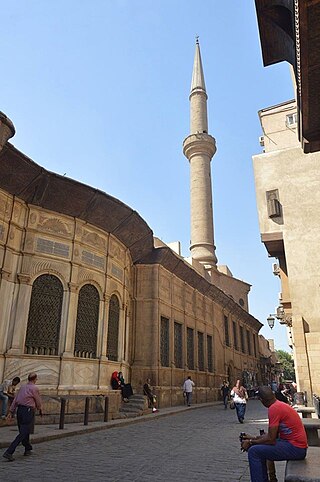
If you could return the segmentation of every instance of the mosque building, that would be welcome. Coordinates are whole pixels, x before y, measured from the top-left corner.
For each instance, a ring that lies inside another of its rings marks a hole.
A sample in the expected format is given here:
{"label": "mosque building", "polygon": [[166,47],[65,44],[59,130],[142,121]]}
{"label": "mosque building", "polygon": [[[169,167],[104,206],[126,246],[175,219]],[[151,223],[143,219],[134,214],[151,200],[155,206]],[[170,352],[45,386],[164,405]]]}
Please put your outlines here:
{"label": "mosque building", "polygon": [[141,392],[146,378],[150,378],[161,406],[179,405],[183,402],[181,387],[185,378],[190,374],[196,385],[194,401],[199,403],[218,399],[222,382],[227,379],[232,383],[239,377],[244,377],[248,386],[256,384],[260,378],[259,331],[262,324],[248,312],[249,284],[233,277],[227,266],[218,266],[214,242],[212,187],[210,163],[216,149],[215,139],[209,133],[207,114],[207,95],[198,40],[196,44],[190,98],[190,133],[183,142],[183,151],[190,165],[191,227],[191,257],[185,260],[178,251],[153,236],[152,230],[136,211],[108,194],[69,178],[47,171],[8,142],[15,132],[13,124],[4,114],[0,114],[0,374],[3,379],[19,376],[24,380],[29,372],[37,371],[42,392],[49,394],[83,394],[112,393],[110,382],[112,372],[121,370],[136,392]]}

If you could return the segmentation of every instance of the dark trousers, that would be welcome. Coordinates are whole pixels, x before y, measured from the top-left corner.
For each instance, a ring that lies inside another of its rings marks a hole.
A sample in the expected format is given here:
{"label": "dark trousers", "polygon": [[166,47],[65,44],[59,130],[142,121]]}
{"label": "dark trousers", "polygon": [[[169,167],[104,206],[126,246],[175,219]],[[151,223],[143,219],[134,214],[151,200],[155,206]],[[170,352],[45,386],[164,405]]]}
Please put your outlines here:
{"label": "dark trousers", "polygon": [[251,477],[251,481],[258,482],[268,482],[267,461],[296,460],[301,460],[306,457],[307,449],[295,447],[289,442],[281,439],[277,441],[275,445],[255,445],[250,447],[248,451],[248,457]]}
{"label": "dark trousers", "polygon": [[17,410],[17,420],[19,431],[19,433],[9,447],[6,452],[12,455],[17,447],[21,442],[24,447],[26,451],[33,450],[29,440],[30,433],[33,425],[35,412],[33,408],[28,407],[20,405]]}
{"label": "dark trousers", "polygon": [[235,403],[236,410],[238,419],[241,424],[243,422],[246,410],[246,404],[244,403]]}
{"label": "dark trousers", "polygon": [[189,406],[191,405],[192,397],[192,392],[186,392],[186,397],[187,405]]}

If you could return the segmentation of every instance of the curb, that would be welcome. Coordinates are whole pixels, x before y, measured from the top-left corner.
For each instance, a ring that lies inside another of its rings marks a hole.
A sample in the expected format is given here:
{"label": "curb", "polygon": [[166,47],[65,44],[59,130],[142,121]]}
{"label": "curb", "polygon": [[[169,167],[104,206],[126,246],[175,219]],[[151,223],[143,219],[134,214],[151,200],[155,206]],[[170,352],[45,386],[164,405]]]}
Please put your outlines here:
{"label": "curb", "polygon": [[[46,435],[36,435],[38,434],[31,435],[31,440],[32,444],[36,444],[57,439],[99,431],[131,425],[139,423],[143,421],[152,421],[158,418],[166,417],[198,409],[205,408],[216,405],[221,404],[221,402],[212,402],[203,404],[195,405],[190,407],[182,406],[176,409],[173,406],[168,409],[163,409],[168,411],[161,412],[161,411],[139,416],[131,419],[125,419],[113,420],[106,422],[91,422],[94,423],[99,423],[99,425],[83,426],[75,428],[77,429],[71,427],[74,424],[68,424],[67,427],[59,431],[58,426],[54,427],[50,426],[49,431],[53,430],[57,430],[57,433],[50,433]],[[0,441],[0,448],[6,448],[10,444],[12,440],[9,441]],[[70,431],[65,431],[69,429],[70,428]]]}

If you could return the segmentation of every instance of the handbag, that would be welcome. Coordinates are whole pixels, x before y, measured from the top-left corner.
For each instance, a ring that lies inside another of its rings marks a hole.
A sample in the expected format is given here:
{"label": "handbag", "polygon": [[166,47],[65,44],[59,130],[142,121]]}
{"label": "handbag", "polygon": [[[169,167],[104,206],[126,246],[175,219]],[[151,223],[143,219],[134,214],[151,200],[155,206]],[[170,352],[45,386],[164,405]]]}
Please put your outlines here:
{"label": "handbag", "polygon": [[231,402],[230,403],[229,408],[231,409],[235,409],[235,404],[233,399],[229,401]]}

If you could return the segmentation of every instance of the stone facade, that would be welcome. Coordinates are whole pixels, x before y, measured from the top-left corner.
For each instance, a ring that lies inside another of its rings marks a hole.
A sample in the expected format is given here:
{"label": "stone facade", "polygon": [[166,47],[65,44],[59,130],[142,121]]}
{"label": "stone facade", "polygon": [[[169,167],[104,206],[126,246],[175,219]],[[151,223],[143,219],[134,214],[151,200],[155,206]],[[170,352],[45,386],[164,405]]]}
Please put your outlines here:
{"label": "stone facade", "polygon": [[256,192],[261,236],[270,256],[279,259],[279,272],[282,288],[278,313],[279,320],[287,326],[290,342],[293,348],[298,386],[299,391],[306,391],[310,401],[312,393],[320,393],[320,360],[318,354],[320,343],[320,320],[318,307],[320,302],[319,283],[319,241],[320,211],[319,152],[304,154],[297,137],[297,111],[295,102],[291,101],[259,111],[260,120],[264,136],[264,152],[253,157]]}
{"label": "stone facade", "polygon": [[[24,382],[30,370],[38,372],[41,392],[48,395],[77,394],[111,394],[110,407],[119,405],[118,394],[111,391],[110,378],[114,370],[123,370],[126,381],[131,381],[135,391],[139,393],[146,377],[151,377],[162,406],[182,403],[181,384],[189,373],[196,382],[194,402],[218,399],[221,382],[227,377],[232,384],[236,378],[250,373],[250,381],[257,377],[259,357],[257,338],[261,324],[246,311],[249,285],[232,277],[230,272],[215,271],[212,279],[202,265],[195,267],[165,245],[154,247],[152,232],[140,216],[118,200],[75,181],[47,172],[8,143],[0,153],[0,256],[1,270],[0,293],[0,378],[19,376]],[[115,326],[114,301],[118,308]],[[244,297],[243,307],[237,298]],[[90,302],[83,294],[93,296]]]}

